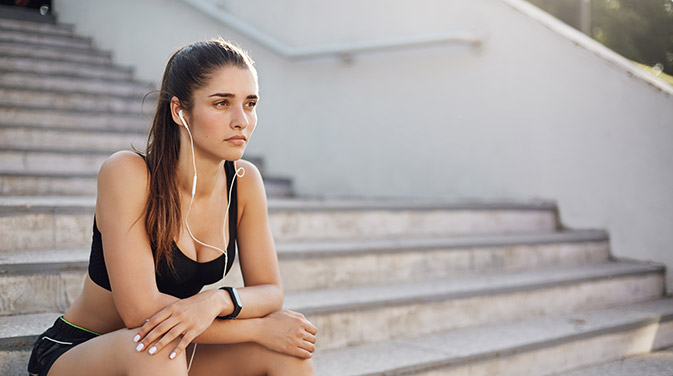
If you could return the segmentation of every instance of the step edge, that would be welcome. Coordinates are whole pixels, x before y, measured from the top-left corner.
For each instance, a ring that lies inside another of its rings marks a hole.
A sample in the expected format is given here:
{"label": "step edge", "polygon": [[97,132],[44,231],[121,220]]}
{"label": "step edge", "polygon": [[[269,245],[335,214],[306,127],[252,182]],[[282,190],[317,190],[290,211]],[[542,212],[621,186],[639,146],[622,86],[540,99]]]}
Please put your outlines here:
{"label": "step edge", "polygon": [[[25,28],[6,27],[6,25],[0,25],[0,32],[7,32],[24,33],[27,31],[31,32],[31,36],[54,38],[65,40],[71,40],[80,43],[91,45],[92,41],[93,41],[91,37],[79,35],[71,30],[69,31],[69,35],[59,34],[60,33],[52,34],[52,33],[39,30],[28,30]],[[53,26],[54,28],[63,30],[58,23]],[[69,30],[64,30],[67,32]]]}
{"label": "step edge", "polygon": [[607,275],[592,275],[567,279],[559,281],[552,281],[530,282],[518,285],[502,287],[493,287],[444,293],[423,294],[421,291],[418,296],[396,298],[363,302],[326,305],[318,307],[309,307],[295,306],[290,308],[306,315],[317,315],[357,311],[364,312],[389,307],[404,305],[413,305],[433,303],[447,300],[479,297],[512,293],[532,291],[583,283],[619,278],[635,277],[658,274],[662,275],[666,272],[663,267],[652,266],[650,270],[626,270]]}
{"label": "step edge", "polygon": [[[102,57],[108,59],[112,59],[112,54],[110,51],[95,49],[97,48],[90,48],[84,49],[61,46],[39,45],[34,43],[26,42],[19,43],[14,41],[0,40],[0,45],[9,45],[10,48],[14,46],[43,47],[46,49],[56,50],[66,52],[71,52],[83,55],[90,55]],[[33,55],[27,55],[15,54],[10,52],[9,55],[4,56],[24,56],[28,58],[33,57]],[[72,61],[70,60],[63,60],[66,61]]]}
{"label": "step edge", "polygon": [[[663,316],[645,318],[626,323],[608,327],[589,330],[585,332],[575,333],[544,340],[511,347],[504,349],[490,351],[475,355],[431,362],[421,365],[414,365],[407,367],[400,367],[394,370],[385,371],[387,375],[389,371],[391,375],[409,375],[421,371],[429,371],[449,367],[465,365],[473,362],[506,357],[536,350],[548,348],[585,339],[627,331],[644,327],[656,323],[665,323],[673,321],[673,312]],[[361,375],[380,375],[380,373],[373,373]]]}
{"label": "step edge", "polygon": [[133,135],[135,136],[142,135],[146,137],[148,132],[143,130],[136,129],[122,130],[112,128],[102,128],[98,129],[94,128],[83,128],[85,127],[78,128],[72,127],[68,128],[56,127],[47,127],[35,125],[27,125],[5,124],[0,124],[0,129],[37,131],[63,133],[84,133],[108,135]]}
{"label": "step edge", "polygon": [[[298,242],[293,244],[281,243],[277,245],[278,257],[289,260],[298,259],[316,259],[349,256],[353,256],[406,253],[411,249],[420,252],[428,252],[439,249],[459,249],[479,247],[498,247],[514,245],[540,245],[574,243],[605,242],[610,240],[607,232],[603,230],[572,230],[548,233],[532,234],[515,234],[493,235],[488,234],[477,236],[461,236],[437,238],[435,242],[428,242],[412,237],[395,239],[403,242],[389,242],[393,244],[369,244],[377,241],[365,240],[358,242],[348,242],[345,246],[335,242],[331,242],[321,250],[317,251],[306,250],[291,251],[291,247],[301,244],[303,249],[307,246]],[[363,245],[352,249],[348,247],[358,243],[363,243]],[[415,239],[420,244],[414,244]]]}
{"label": "step edge", "polygon": [[[66,75],[62,77],[65,78],[81,81],[95,82],[101,84],[126,84],[135,89],[141,89],[150,91],[158,91],[153,83],[144,81],[135,78],[129,79],[93,77],[87,77]],[[29,78],[38,79],[58,78],[62,76],[58,75],[48,74],[37,72],[27,72],[12,70],[0,69],[0,75],[7,74],[12,74],[22,76],[35,76]],[[16,88],[20,90],[25,88],[13,87],[5,85],[3,86],[12,89]],[[41,90],[33,88],[27,90]],[[80,92],[84,94],[89,92]]]}
{"label": "step edge", "polygon": [[[95,110],[89,110],[78,108],[67,109],[65,108],[53,107],[45,108],[45,106],[14,105],[0,102],[0,111],[5,109],[15,111],[35,111],[49,114],[56,113],[62,113],[68,115],[76,114],[77,115],[93,116],[97,115],[122,116],[130,116],[139,118],[150,115],[142,111],[137,112],[125,111]],[[155,106],[151,106],[153,112]]]}
{"label": "step edge", "polygon": [[[47,95],[72,95],[77,96],[94,97],[100,99],[118,99],[135,102],[141,100],[144,96],[134,95],[126,95],[111,93],[88,92],[59,89],[44,89],[20,87],[0,84],[0,90],[8,90],[28,95],[32,94]],[[145,96],[146,96],[157,90],[150,90]],[[155,103],[152,107],[156,107]]]}
{"label": "step edge", "polygon": [[[83,67],[94,68],[105,71],[114,71],[126,74],[133,76],[134,71],[133,67],[119,65],[112,62],[109,64],[105,64],[89,62],[85,62],[62,59],[46,58],[44,57],[38,58],[28,55],[21,56],[7,55],[1,55],[0,58],[13,59],[33,60],[39,62],[44,62],[65,63],[71,68],[79,68]],[[71,73],[54,73],[53,76],[74,77],[88,77],[90,76]],[[22,68],[22,69],[11,70],[15,72],[30,72],[41,73],[34,70]],[[44,46],[35,46],[39,48]]]}

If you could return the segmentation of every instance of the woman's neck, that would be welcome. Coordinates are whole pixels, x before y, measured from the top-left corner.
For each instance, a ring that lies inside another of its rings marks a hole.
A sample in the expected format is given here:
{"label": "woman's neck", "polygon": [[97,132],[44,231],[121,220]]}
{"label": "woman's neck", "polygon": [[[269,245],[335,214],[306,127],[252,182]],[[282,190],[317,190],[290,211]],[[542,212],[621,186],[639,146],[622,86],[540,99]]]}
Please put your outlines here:
{"label": "woman's neck", "polygon": [[[210,196],[214,191],[224,175],[224,160],[216,160],[208,158],[201,154],[197,148],[195,148],[196,170],[198,178],[196,188],[195,198]],[[179,189],[191,195],[194,176],[193,158],[191,154],[191,147],[188,139],[180,148],[176,175]]]}

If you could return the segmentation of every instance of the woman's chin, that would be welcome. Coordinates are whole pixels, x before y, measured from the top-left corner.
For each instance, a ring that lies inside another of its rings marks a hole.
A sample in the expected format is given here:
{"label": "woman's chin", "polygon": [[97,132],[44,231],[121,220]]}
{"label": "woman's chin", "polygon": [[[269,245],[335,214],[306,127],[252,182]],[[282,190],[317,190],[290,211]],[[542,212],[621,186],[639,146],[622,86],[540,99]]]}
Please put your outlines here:
{"label": "woman's chin", "polygon": [[224,155],[224,159],[228,161],[235,161],[240,159],[243,157],[245,149],[242,148],[240,151],[233,151],[229,152]]}

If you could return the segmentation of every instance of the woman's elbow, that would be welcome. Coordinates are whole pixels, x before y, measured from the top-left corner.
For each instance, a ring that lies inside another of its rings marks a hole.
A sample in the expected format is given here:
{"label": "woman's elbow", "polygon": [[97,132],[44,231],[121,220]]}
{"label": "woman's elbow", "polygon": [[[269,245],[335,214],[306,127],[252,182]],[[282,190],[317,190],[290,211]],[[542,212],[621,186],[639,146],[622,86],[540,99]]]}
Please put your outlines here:
{"label": "woman's elbow", "polygon": [[123,322],[126,328],[131,329],[137,328],[145,324],[146,321],[162,309],[168,304],[171,304],[167,301],[163,301],[160,299],[157,298],[153,299],[149,299],[141,304],[128,304],[118,305],[118,311]]}
{"label": "woman's elbow", "polygon": [[120,313],[121,317],[124,324],[127,329],[132,329],[140,327],[145,323],[147,318],[143,318],[143,315],[137,313],[133,313],[131,312],[126,314]]}

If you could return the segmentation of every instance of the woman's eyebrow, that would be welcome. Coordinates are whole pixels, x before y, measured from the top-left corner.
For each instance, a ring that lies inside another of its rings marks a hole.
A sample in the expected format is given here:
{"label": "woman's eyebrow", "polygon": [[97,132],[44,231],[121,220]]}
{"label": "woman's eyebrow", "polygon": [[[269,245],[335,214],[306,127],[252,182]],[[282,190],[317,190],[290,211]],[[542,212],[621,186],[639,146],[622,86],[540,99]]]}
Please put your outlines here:
{"label": "woman's eyebrow", "polygon": [[[208,96],[209,97],[218,97],[231,98],[235,98],[235,94],[231,93],[215,93]],[[246,99],[258,99],[258,95],[253,94],[246,96]]]}

